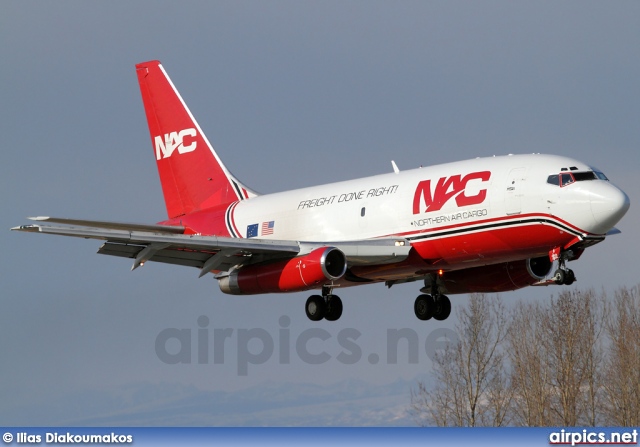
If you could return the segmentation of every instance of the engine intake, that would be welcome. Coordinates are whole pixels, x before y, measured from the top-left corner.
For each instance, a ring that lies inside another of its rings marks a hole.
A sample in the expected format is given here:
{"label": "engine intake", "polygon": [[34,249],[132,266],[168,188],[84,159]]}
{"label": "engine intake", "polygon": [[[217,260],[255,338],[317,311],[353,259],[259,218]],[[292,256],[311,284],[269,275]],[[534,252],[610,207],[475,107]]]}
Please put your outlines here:
{"label": "engine intake", "polygon": [[342,251],[334,247],[322,247],[314,250],[308,254],[290,259],[263,264],[250,265],[231,272],[228,276],[219,279],[219,285],[222,292],[237,295],[269,293],[294,292],[316,288],[328,281],[337,280],[345,274],[347,267],[346,257]]}
{"label": "engine intake", "polygon": [[552,266],[552,262],[548,256],[543,256],[541,257],[528,259],[526,263],[528,272],[531,276],[538,281],[542,280],[550,273]]}

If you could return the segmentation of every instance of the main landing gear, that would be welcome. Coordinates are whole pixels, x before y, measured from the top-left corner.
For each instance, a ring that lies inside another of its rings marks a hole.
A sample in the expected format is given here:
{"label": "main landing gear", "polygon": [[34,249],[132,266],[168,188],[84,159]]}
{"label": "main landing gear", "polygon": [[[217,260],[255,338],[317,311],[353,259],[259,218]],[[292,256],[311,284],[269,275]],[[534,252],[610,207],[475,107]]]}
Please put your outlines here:
{"label": "main landing gear", "polygon": [[416,299],[414,305],[414,311],[417,318],[424,321],[434,318],[435,320],[442,321],[448,318],[451,312],[451,303],[448,297],[445,295],[438,294],[434,296],[427,294],[421,294]]}
{"label": "main landing gear", "polygon": [[422,294],[417,297],[414,304],[414,311],[417,318],[424,321],[434,318],[435,320],[442,321],[448,318],[451,312],[451,303],[448,297],[442,293],[443,287],[441,273],[436,276],[434,273],[426,277],[424,281],[425,286],[421,290]]}
{"label": "main landing gear", "polygon": [[343,309],[342,301],[339,296],[332,294],[332,287],[327,286],[323,286],[322,291],[322,295],[312,295],[306,300],[305,310],[307,317],[312,321],[321,321],[323,318],[329,321],[336,321],[341,317]]}

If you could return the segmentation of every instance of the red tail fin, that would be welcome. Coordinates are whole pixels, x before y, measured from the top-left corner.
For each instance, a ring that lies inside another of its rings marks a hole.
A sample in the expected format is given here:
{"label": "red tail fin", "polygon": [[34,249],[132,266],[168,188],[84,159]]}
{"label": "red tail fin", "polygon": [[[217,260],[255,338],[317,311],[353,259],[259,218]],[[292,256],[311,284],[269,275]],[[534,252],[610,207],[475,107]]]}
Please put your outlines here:
{"label": "red tail fin", "polygon": [[166,206],[169,219],[207,208],[249,198],[256,194],[238,182],[230,173],[221,161],[158,60],[136,64],[138,78]]}

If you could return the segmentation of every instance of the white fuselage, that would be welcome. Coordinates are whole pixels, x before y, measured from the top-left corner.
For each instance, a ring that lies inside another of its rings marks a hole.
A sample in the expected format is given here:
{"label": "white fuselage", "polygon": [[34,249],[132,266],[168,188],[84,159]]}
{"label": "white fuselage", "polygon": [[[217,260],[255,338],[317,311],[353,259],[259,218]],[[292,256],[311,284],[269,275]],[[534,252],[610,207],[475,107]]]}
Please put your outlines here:
{"label": "white fuselage", "polygon": [[[604,234],[613,227],[604,219],[594,216],[592,203],[605,195],[618,202],[625,200],[624,193],[607,181],[596,181],[577,183],[565,188],[548,184],[547,177],[573,167],[580,171],[593,170],[588,165],[573,159],[558,156],[533,154],[481,158],[439,165],[260,196],[238,203],[233,212],[233,220],[238,237],[247,237],[247,227],[259,224],[257,237],[289,240],[324,241],[356,240],[394,235],[418,234],[457,223],[469,223],[516,215],[543,214],[558,217],[588,234]],[[463,193],[468,197],[477,197],[480,191],[486,190],[486,198],[478,197],[473,204],[460,206],[456,200],[455,181],[446,186],[446,180],[459,175],[462,180],[469,173],[490,172],[489,179],[472,178],[465,183]],[[432,196],[450,193],[450,197],[436,210],[425,209],[425,188],[419,192],[419,210],[415,214],[416,188],[426,180],[430,180],[429,188]],[[262,223],[273,221],[273,231],[265,236],[260,232]],[[437,191],[440,178],[442,187]]]}

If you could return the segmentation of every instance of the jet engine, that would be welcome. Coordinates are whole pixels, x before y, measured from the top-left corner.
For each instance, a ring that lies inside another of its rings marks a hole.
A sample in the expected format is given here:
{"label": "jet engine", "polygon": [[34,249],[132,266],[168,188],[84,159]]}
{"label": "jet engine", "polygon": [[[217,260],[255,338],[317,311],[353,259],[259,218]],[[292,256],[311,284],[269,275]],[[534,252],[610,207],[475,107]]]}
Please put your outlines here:
{"label": "jet engine", "polygon": [[552,263],[547,255],[541,257],[504,263],[448,272],[443,276],[447,293],[452,294],[478,292],[494,293],[519,289],[533,284],[544,279],[551,271]]}
{"label": "jet engine", "polygon": [[262,264],[249,265],[233,271],[227,276],[219,278],[219,286],[223,293],[238,295],[268,293],[297,292],[320,287],[325,282],[339,279],[345,274],[347,267],[346,255],[340,250],[334,247],[320,247],[307,254],[289,259]]}

